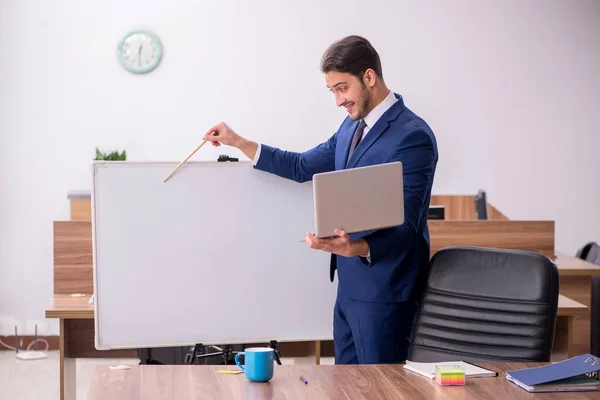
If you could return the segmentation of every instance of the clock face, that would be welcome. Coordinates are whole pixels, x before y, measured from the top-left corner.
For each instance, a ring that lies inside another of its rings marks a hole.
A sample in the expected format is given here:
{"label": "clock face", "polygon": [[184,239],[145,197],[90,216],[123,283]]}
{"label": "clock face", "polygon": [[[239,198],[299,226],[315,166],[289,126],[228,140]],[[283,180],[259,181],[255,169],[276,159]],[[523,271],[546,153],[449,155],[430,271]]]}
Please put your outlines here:
{"label": "clock face", "polygon": [[120,62],[122,66],[131,72],[136,73],[146,73],[151,71],[158,66],[162,56],[162,45],[159,39],[154,33],[147,31],[136,31],[126,35],[119,44],[117,53]]}

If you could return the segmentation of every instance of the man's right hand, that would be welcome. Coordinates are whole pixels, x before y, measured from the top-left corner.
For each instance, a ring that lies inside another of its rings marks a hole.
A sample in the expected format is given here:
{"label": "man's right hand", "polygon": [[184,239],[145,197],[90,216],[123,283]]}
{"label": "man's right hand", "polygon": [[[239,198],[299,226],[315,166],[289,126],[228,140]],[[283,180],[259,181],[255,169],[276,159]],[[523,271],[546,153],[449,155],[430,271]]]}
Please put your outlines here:
{"label": "man's right hand", "polygon": [[212,145],[216,147],[220,146],[221,143],[227,145],[239,148],[240,143],[243,139],[225,123],[221,122],[208,130],[205,135],[203,139],[211,142]]}
{"label": "man's right hand", "polygon": [[245,155],[251,159],[255,159],[254,158],[258,149],[258,144],[244,138],[239,135],[225,123],[221,122],[208,130],[205,134],[203,139],[211,142],[213,146],[217,147],[223,144],[240,149]]}

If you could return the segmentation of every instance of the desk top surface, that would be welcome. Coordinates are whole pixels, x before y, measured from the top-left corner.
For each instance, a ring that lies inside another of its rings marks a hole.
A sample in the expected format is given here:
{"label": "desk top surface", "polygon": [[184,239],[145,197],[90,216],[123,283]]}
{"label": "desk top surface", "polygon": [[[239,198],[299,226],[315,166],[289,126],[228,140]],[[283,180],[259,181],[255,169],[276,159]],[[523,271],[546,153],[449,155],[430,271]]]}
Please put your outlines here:
{"label": "desk top surface", "polygon": [[557,252],[556,257],[554,261],[558,268],[561,276],[588,276],[600,274],[600,266],[593,264],[576,257]]}
{"label": "desk top surface", "polygon": [[46,309],[46,318],[80,319],[94,319],[94,305],[89,303],[91,295],[89,294],[75,294],[71,295],[65,294],[55,294],[52,298],[50,306]]}
{"label": "desk top surface", "polygon": [[586,315],[590,312],[587,306],[576,301],[570,298],[566,297],[562,295],[559,295],[558,302],[558,307],[557,314],[560,316],[565,316]]}
{"label": "desk top surface", "polygon": [[[531,394],[506,380],[504,371],[541,365],[533,364],[512,363],[508,364],[480,364],[485,368],[500,372],[497,378],[469,378],[465,387],[441,387],[434,381],[403,369],[402,365],[348,365],[332,366],[293,365],[275,366],[274,378],[269,383],[253,383],[248,381],[243,374],[235,375],[214,374],[216,370],[225,369],[236,370],[236,366],[200,366],[132,365],[128,370],[113,370],[107,365],[100,365],[96,369],[88,396],[88,400],[149,399],[250,399],[409,399],[413,400],[450,399],[475,399],[498,398],[507,400],[528,399],[600,399],[600,392]],[[298,379],[301,375],[308,381],[306,385]]]}

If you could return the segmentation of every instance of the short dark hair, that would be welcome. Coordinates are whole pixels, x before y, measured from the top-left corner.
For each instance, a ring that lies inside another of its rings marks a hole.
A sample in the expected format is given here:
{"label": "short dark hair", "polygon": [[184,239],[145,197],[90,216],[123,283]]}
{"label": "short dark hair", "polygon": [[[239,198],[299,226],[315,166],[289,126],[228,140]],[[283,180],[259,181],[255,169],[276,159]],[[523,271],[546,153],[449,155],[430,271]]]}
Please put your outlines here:
{"label": "short dark hair", "polygon": [[321,62],[321,69],[324,74],[331,71],[349,73],[357,77],[362,81],[362,76],[367,69],[371,68],[383,80],[380,58],[377,52],[368,40],[358,35],[351,35],[337,41],[330,45],[323,55]]}

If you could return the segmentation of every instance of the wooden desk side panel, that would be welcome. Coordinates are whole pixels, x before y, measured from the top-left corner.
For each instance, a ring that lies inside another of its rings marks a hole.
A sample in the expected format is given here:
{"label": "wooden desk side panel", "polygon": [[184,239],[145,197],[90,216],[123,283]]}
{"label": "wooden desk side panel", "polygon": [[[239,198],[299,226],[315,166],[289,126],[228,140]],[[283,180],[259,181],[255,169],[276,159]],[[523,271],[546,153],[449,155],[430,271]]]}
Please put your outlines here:
{"label": "wooden desk side panel", "polygon": [[[434,206],[435,205],[444,206],[445,210],[445,220],[477,220],[475,212],[475,204],[474,195],[432,195],[431,198],[430,205]],[[509,220],[500,211],[490,204],[488,202],[488,220]]]}
{"label": "wooden desk side panel", "polygon": [[[591,311],[591,280],[590,276],[563,276],[561,272],[560,281],[560,292],[561,294],[587,306],[589,311]],[[590,352],[590,340],[591,318],[589,314],[574,316],[573,325],[573,347],[576,354],[584,354]]]}
{"label": "wooden desk side panel", "polygon": [[541,253],[552,259],[555,259],[554,248],[554,221],[436,221],[432,220],[427,223],[430,229],[431,249],[431,256],[444,247],[455,246],[473,246],[497,248],[524,250]]}
{"label": "wooden desk side panel", "polygon": [[508,221],[509,219],[497,209],[493,206],[490,204],[488,204],[488,219],[491,220]]}
{"label": "wooden desk side panel", "polygon": [[92,240],[91,221],[54,221],[54,294],[69,294],[78,293],[93,294],[92,245]]}
{"label": "wooden desk side panel", "polygon": [[474,196],[462,195],[431,195],[430,206],[444,206],[445,210],[445,220],[476,220],[475,209]]}
{"label": "wooden desk side panel", "polygon": [[75,199],[70,201],[70,216],[71,220],[87,221],[91,220],[91,200],[85,199]]}

